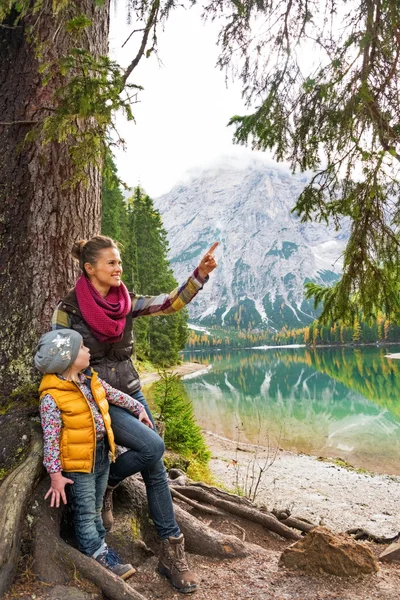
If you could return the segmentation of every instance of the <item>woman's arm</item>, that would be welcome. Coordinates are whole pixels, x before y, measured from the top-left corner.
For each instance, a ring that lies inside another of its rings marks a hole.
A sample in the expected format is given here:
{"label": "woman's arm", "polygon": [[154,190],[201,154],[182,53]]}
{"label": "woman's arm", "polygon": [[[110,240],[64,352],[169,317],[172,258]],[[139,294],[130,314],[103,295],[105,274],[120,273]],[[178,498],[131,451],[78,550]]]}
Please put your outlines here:
{"label": "woman's arm", "polygon": [[132,312],[133,318],[141,316],[151,316],[168,315],[177,312],[188,304],[197,294],[202,289],[205,282],[208,281],[208,275],[218,266],[214,256],[214,252],[219,243],[215,242],[203,257],[198,266],[188,280],[169,294],[161,294],[158,296],[137,296],[132,298]]}
{"label": "woman's arm", "polygon": [[151,316],[168,315],[177,312],[191,302],[197,294],[203,287],[208,278],[201,278],[197,268],[194,273],[180,286],[168,294],[161,294],[157,296],[134,296],[132,299],[132,312],[133,318],[141,316]]}

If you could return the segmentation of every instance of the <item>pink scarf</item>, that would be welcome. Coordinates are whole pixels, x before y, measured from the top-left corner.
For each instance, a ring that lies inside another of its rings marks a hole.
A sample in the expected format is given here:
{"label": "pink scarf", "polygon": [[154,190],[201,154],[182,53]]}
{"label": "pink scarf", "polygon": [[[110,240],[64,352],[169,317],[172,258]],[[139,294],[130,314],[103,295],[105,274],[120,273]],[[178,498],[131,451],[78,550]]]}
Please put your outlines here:
{"label": "pink scarf", "polygon": [[86,276],[82,274],[76,283],[75,290],[79,308],[84,319],[92,331],[98,341],[112,343],[121,340],[126,324],[126,317],[131,309],[131,299],[125,285],[121,282],[120,286],[116,287],[111,287],[107,296],[104,299],[94,287]]}

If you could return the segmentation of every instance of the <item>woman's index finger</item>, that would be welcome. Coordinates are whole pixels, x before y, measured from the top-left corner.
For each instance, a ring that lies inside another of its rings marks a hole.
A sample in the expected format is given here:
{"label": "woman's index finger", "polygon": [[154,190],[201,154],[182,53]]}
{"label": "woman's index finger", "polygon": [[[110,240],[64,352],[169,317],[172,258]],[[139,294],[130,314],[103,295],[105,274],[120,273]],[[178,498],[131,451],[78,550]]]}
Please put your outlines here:
{"label": "woman's index finger", "polygon": [[219,244],[219,242],[215,242],[210,248],[206,254],[210,254],[214,252],[214,251],[217,247]]}

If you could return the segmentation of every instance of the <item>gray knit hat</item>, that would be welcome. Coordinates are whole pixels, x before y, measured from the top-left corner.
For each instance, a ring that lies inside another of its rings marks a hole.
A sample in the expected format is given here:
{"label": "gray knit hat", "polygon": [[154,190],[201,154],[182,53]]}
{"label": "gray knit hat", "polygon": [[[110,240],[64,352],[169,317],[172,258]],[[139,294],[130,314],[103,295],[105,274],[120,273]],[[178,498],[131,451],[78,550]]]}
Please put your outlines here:
{"label": "gray knit hat", "polygon": [[58,329],[44,334],[39,341],[35,358],[35,365],[39,371],[45,374],[50,373],[62,374],[73,365],[78,355],[82,342],[82,337],[77,331],[70,329]]}

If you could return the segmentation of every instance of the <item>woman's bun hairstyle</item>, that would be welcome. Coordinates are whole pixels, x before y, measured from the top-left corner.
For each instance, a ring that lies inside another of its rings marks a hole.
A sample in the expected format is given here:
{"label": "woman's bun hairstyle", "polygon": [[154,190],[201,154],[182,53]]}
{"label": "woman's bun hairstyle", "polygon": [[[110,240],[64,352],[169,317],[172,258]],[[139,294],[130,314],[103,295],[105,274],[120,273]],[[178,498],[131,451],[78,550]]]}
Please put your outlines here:
{"label": "woman's bun hairstyle", "polygon": [[71,251],[72,257],[79,262],[82,256],[84,247],[87,242],[87,240],[85,240],[81,239],[74,243],[74,244]]}
{"label": "woman's bun hairstyle", "polygon": [[79,262],[80,269],[85,272],[84,266],[86,263],[95,264],[101,251],[108,248],[114,248],[119,249],[116,243],[112,238],[101,235],[96,235],[91,238],[92,239],[86,240],[81,239],[74,243],[71,252],[73,258]]}

